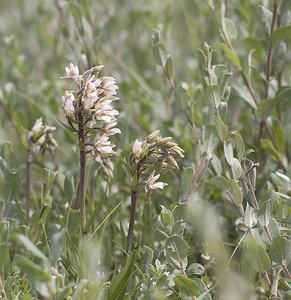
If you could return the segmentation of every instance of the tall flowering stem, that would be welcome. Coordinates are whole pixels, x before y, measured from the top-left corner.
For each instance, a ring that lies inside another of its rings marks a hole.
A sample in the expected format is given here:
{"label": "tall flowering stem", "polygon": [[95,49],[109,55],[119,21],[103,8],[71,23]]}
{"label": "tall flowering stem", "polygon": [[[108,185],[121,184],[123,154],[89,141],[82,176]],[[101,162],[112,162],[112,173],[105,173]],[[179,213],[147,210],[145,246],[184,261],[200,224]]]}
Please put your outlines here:
{"label": "tall flowering stem", "polygon": [[34,125],[30,131],[27,131],[26,140],[27,155],[26,156],[26,211],[27,219],[29,219],[29,212],[31,205],[31,164],[34,158],[46,150],[48,150],[52,152],[56,149],[58,145],[52,134],[57,128],[43,124],[42,117],[36,120]]}
{"label": "tall flowering stem", "polygon": [[[158,169],[165,170],[171,168],[179,168],[179,167],[175,159],[184,157],[184,150],[178,146],[175,142],[173,142],[171,137],[162,138],[159,131],[156,131],[152,133],[143,141],[136,140],[133,145],[132,151],[129,157],[129,164],[132,176],[131,187],[131,199],[130,216],[126,249],[128,254],[131,252],[133,239],[135,218],[135,213],[138,195],[138,188],[141,182],[144,184],[145,193],[151,191],[149,190],[162,189],[168,184],[161,182],[157,182],[157,180],[160,176],[160,174],[155,175],[155,169],[160,168]],[[146,177],[147,180],[141,181],[142,177]]]}
{"label": "tall flowering stem", "polygon": [[78,129],[78,135],[80,154],[80,168],[79,172],[80,180],[78,191],[78,193],[74,207],[81,210],[82,218],[83,219],[84,219],[85,211],[85,193],[86,193],[85,189],[85,185],[86,159],[86,153],[84,147],[86,140],[86,138],[84,132],[84,126],[83,117],[82,113],[78,113],[78,122],[79,120]]}
{"label": "tall flowering stem", "polygon": [[116,95],[118,87],[113,77],[105,76],[99,77],[98,75],[104,66],[96,66],[88,70],[81,75],[79,73],[79,68],[71,63],[66,69],[66,76],[61,78],[73,82],[76,87],[74,91],[66,91],[62,99],[62,108],[67,119],[69,125],[74,133],[77,133],[80,158],[79,167],[79,182],[76,199],[72,206],[73,209],[80,210],[81,214],[82,224],[84,225],[85,218],[86,186],[86,158],[89,154],[102,165],[100,166],[108,178],[112,176],[113,165],[108,157],[117,154],[113,149],[115,146],[109,139],[110,136],[120,133],[119,129],[114,127],[118,124],[115,117],[120,113],[112,107],[112,102],[119,99]]}
{"label": "tall flowering stem", "polygon": [[31,165],[32,156],[31,149],[31,141],[29,140],[27,140],[29,148],[28,148],[26,156],[26,211],[27,219],[29,218],[29,214],[31,198],[31,171],[30,173]]}

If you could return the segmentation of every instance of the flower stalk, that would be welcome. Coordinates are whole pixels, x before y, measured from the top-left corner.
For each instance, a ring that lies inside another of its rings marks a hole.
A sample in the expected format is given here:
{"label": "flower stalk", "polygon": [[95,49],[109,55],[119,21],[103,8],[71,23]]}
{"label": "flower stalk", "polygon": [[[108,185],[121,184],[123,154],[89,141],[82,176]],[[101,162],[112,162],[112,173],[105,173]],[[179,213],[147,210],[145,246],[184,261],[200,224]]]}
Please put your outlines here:
{"label": "flower stalk", "polygon": [[[108,156],[116,155],[116,152],[112,149],[116,146],[109,140],[110,136],[120,133],[120,129],[114,127],[118,124],[115,117],[120,113],[112,107],[112,101],[120,99],[116,96],[118,87],[113,77],[105,76],[99,77],[98,75],[104,66],[96,66],[86,71],[81,76],[79,73],[79,68],[71,63],[65,70],[67,76],[61,78],[73,82],[76,86],[75,91],[66,91],[62,97],[62,108],[71,129],[77,135],[79,150],[79,184],[75,201],[72,206],[73,209],[80,210],[82,227],[84,227],[85,219],[86,187],[86,158],[89,154],[99,163],[107,178],[113,177],[113,165]],[[73,125],[77,122],[78,126]]]}
{"label": "flower stalk", "polygon": [[31,171],[30,173],[31,165],[32,154],[31,151],[31,142],[32,141],[28,140],[29,147],[27,151],[26,160],[26,215],[28,220],[29,218],[30,201],[31,195]]}
{"label": "flower stalk", "polygon": [[81,113],[79,113],[78,118],[79,122],[78,131],[78,135],[80,154],[80,161],[79,176],[80,180],[78,190],[77,197],[75,202],[73,206],[74,209],[80,209],[82,220],[85,220],[85,192],[86,161],[86,153],[84,148],[85,142],[85,138],[83,124],[83,117]]}
{"label": "flower stalk", "polygon": [[[164,170],[172,168],[179,169],[179,167],[175,159],[184,157],[184,150],[178,146],[175,142],[173,142],[171,137],[162,138],[159,131],[159,130],[152,133],[143,141],[135,140],[132,149],[132,151],[129,157],[129,166],[132,175],[131,186],[131,198],[130,215],[126,250],[128,254],[131,252],[133,239],[136,207],[138,195],[138,188],[141,182],[141,176],[147,176],[147,180],[143,181],[146,194],[151,190],[162,189],[168,184],[156,181],[160,177],[160,173],[155,175],[155,170],[157,168]],[[148,173],[153,167],[155,168],[148,176]]]}
{"label": "flower stalk", "polygon": [[26,185],[25,189],[26,201],[26,216],[29,221],[29,211],[31,207],[31,164],[34,158],[46,150],[48,150],[52,152],[56,149],[58,145],[52,134],[57,128],[43,124],[42,117],[36,120],[34,125],[30,131],[27,131],[26,140],[25,146],[27,150],[26,159],[26,168],[25,173]]}

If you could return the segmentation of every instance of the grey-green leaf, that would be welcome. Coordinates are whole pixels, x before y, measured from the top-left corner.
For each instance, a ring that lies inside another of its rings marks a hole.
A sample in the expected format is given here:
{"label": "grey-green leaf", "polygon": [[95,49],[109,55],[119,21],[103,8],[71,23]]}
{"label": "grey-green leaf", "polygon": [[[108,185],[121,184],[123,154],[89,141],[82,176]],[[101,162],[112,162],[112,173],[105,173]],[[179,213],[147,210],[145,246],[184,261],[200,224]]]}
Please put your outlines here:
{"label": "grey-green leaf", "polygon": [[199,286],[196,281],[193,280],[185,277],[181,275],[178,275],[174,277],[174,281],[180,292],[181,293],[186,296],[199,296],[200,294]]}

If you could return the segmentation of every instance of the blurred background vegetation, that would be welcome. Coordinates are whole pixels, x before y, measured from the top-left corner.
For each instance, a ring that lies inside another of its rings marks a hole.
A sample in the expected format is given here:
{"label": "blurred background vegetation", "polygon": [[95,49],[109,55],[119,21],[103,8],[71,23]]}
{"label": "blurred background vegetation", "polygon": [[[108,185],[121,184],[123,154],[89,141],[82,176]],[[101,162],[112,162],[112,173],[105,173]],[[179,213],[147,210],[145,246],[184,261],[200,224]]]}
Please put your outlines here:
{"label": "blurred background vegetation", "polygon": [[[264,245],[263,255],[271,256],[272,267],[259,260],[264,266],[252,271],[242,265],[247,261],[250,268],[256,259],[244,253],[244,248],[259,250],[249,241],[247,245],[241,246],[243,234],[239,225],[248,221],[225,198],[211,179],[216,175],[230,176],[223,146],[217,132],[213,136],[215,111],[207,86],[207,70],[203,56],[198,49],[205,49],[205,42],[215,50],[211,64],[223,67],[215,73],[220,83],[226,78],[229,95],[223,99],[227,108],[223,121],[230,131],[239,131],[246,149],[254,149],[252,161],[261,165],[257,169],[256,192],[260,207],[265,207],[264,201],[271,199],[274,230],[272,238],[283,237],[290,241],[290,133],[291,62],[290,45],[291,8],[289,0],[210,1],[187,0],[183,1],[83,0],[14,0],[0,2],[0,125],[1,165],[0,199],[1,207],[1,248],[4,254],[1,264],[3,299],[103,299],[122,299],[107,293],[119,284],[110,284],[125,265],[126,260],[123,251],[128,224],[130,199],[130,175],[123,161],[128,159],[134,139],[143,138],[159,128],[163,136],[171,136],[185,151],[185,159],[179,161],[180,170],[162,174],[160,178],[169,185],[163,190],[151,194],[150,199],[141,190],[137,210],[135,246],[138,250],[134,271],[127,266],[127,276],[134,275],[127,287],[125,299],[249,299],[270,299],[290,297],[291,281],[288,272],[278,271],[279,262],[268,252],[273,243],[257,238],[257,244]],[[61,110],[61,97],[68,84],[60,79],[70,62],[77,64],[82,72],[93,66],[101,64],[105,66],[103,73],[114,76],[118,83],[120,100],[116,105],[119,111],[118,126],[123,134],[113,137],[118,155],[114,160],[115,170],[113,179],[108,182],[99,171],[97,163],[89,162],[87,203],[88,237],[97,230],[92,239],[80,236],[78,212],[69,209],[69,205],[74,197],[78,179],[78,154],[75,136],[61,124],[66,121]],[[36,119],[41,117],[48,124],[57,128],[55,136],[59,146],[54,153],[45,153],[32,164],[32,208],[28,224],[25,215],[25,163],[26,151],[22,142],[25,137],[25,129],[31,129]],[[182,263],[182,268],[195,264],[193,274],[181,275],[188,279],[193,275],[199,287],[180,278],[173,279],[181,271],[168,256],[178,258],[166,251],[165,237],[180,236],[187,255]],[[270,99],[255,109],[240,72],[220,43],[223,39],[222,18],[228,18],[227,25],[233,48],[259,102]],[[184,208],[196,172],[204,152],[212,147],[219,170],[218,175],[209,164],[200,172],[198,187],[191,196],[190,207]],[[288,29],[272,37],[272,13],[276,2],[279,12],[276,26]],[[159,54],[164,62],[170,54],[174,72],[170,81],[164,68],[159,65]],[[269,78],[266,72],[270,50],[272,54],[272,70]],[[227,284],[231,277],[238,286],[238,292]],[[267,268],[273,284],[266,283],[265,272]],[[249,217],[257,230],[257,217]],[[158,48],[152,36],[159,36]],[[244,193],[243,207],[247,207],[247,198]],[[244,182],[243,178],[239,183],[243,193]],[[222,2],[227,12],[222,16]],[[269,122],[271,133],[265,128]],[[43,266],[43,273],[36,266]],[[284,280],[278,281],[282,273]],[[290,257],[283,257],[289,263]],[[286,249],[291,250],[289,242]]]}

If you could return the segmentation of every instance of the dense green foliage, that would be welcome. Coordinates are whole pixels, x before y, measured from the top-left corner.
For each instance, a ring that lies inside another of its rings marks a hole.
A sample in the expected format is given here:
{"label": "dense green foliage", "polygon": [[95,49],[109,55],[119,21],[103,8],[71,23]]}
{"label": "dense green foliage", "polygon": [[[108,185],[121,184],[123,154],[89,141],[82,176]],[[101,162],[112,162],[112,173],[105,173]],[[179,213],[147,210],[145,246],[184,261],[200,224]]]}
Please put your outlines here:
{"label": "dense green foliage", "polygon": [[[262,299],[291,299],[291,165],[291,122],[291,5],[289,0],[206,0],[127,1],[85,0],[14,0],[0,3],[0,259],[0,299],[227,299],[231,300]],[[92,157],[87,155],[84,194],[85,206],[73,204],[82,198],[79,162],[86,146],[83,138],[71,129],[80,125],[80,116],[70,125],[62,108],[62,95],[74,86],[61,78],[70,62],[79,66],[80,74],[97,65],[104,65],[101,75],[111,75],[117,80],[119,101],[114,101],[114,108],[118,110],[117,126],[122,132],[112,137],[116,153],[112,158],[114,172]],[[34,124],[40,118],[50,126],[42,127],[41,135]],[[135,220],[131,218],[133,201],[136,205]],[[157,174],[161,174],[159,180],[167,184],[156,184]]]}

